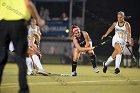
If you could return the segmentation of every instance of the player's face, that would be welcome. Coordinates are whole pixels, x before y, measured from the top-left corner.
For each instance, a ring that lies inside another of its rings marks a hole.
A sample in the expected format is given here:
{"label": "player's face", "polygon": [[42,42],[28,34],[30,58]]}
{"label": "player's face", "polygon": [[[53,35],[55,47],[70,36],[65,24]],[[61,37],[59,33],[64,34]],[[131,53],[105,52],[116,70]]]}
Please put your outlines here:
{"label": "player's face", "polygon": [[74,36],[76,37],[80,37],[80,35],[81,35],[79,30],[75,30],[77,31],[74,31]]}
{"label": "player's face", "polygon": [[31,25],[34,26],[36,25],[36,21],[34,20],[32,20]]}
{"label": "player's face", "polygon": [[118,17],[118,22],[122,23],[124,21],[124,17],[125,16],[121,15],[116,16]]}

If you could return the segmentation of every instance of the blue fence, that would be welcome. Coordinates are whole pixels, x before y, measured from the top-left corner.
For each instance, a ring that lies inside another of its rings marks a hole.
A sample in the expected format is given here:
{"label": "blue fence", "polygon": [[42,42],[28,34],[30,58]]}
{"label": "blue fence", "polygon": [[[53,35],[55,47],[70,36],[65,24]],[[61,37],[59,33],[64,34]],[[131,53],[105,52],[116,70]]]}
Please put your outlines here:
{"label": "blue fence", "polygon": [[[65,37],[68,36],[69,32],[70,31],[66,32],[68,31],[65,31],[69,29],[69,21],[53,20],[51,21],[46,21],[46,23],[48,27],[48,31],[46,32],[44,30],[43,34],[45,34],[45,36],[49,37],[54,36],[54,37],[65,36]],[[44,33],[44,32],[45,32],[45,33]]]}

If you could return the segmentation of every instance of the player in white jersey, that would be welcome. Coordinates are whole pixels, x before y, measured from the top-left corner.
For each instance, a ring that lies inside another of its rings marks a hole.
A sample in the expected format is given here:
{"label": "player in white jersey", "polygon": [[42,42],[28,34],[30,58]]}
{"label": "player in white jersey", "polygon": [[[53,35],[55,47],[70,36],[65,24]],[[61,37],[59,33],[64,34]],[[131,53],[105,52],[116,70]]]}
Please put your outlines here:
{"label": "player in white jersey", "polygon": [[[130,52],[131,50],[132,52],[132,47],[134,46],[134,42],[132,37],[131,39],[131,44],[126,44],[126,45],[123,51],[123,65],[124,67],[128,67],[131,68],[132,66],[131,60],[131,56],[132,56]],[[129,47],[130,51],[128,50]],[[127,49],[127,47],[128,47],[128,48]]]}
{"label": "player in white jersey", "polygon": [[41,37],[41,33],[39,28],[36,24],[36,20],[35,19],[31,19],[31,25],[28,26],[28,49],[27,53],[26,62],[28,70],[28,73],[26,74],[31,75],[35,74],[32,72],[34,72],[33,69],[33,65],[37,70],[39,72],[36,72],[44,75],[46,75],[46,73],[43,68],[41,64],[40,59],[42,56],[42,55],[39,49],[39,45]]}
{"label": "player in white jersey", "polygon": [[43,68],[40,61],[40,58],[42,58],[42,55],[40,51],[37,46],[38,46],[39,41],[38,43],[39,40],[37,39],[39,39],[37,34],[30,34],[32,35],[28,36],[28,47],[26,61],[27,66],[28,70],[28,74],[27,72],[28,75],[33,75],[34,74],[33,67],[33,66],[37,69],[37,73],[40,74],[47,75],[47,74]]}
{"label": "player in white jersey", "polygon": [[117,13],[117,15],[118,21],[113,23],[112,25],[102,37],[102,39],[108,36],[109,33],[113,31],[114,27],[115,29],[115,35],[113,36],[112,43],[113,48],[114,46],[114,51],[110,57],[109,57],[107,61],[103,63],[103,71],[105,74],[107,70],[107,66],[113,61],[115,60],[113,59],[117,59],[115,61],[115,74],[118,74],[120,71],[120,69],[119,69],[121,61],[122,55],[123,50],[126,45],[126,41],[127,42],[131,43],[131,28],[129,23],[124,20],[125,16],[124,12],[121,11]]}
{"label": "player in white jersey", "polygon": [[31,25],[28,26],[28,36],[30,36],[32,34],[37,34],[39,38],[40,41],[41,37],[41,34],[39,26],[36,25],[36,20],[35,19],[31,19]]}

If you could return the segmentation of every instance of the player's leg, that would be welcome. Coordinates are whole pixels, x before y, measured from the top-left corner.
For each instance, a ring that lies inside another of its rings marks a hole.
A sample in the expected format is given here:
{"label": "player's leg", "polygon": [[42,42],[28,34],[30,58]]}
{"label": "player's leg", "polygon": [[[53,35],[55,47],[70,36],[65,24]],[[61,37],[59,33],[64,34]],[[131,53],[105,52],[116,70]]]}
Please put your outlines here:
{"label": "player's leg", "polygon": [[4,21],[0,21],[0,87],[2,82],[2,77],[4,68],[7,61],[8,55],[8,50],[10,39],[9,41],[9,36],[6,34],[8,33],[6,25],[7,25]]}
{"label": "player's leg", "polygon": [[72,67],[72,76],[76,76],[78,74],[76,73],[77,63],[78,62],[80,55],[80,51],[76,48],[73,49],[73,54]]}
{"label": "player's leg", "polygon": [[128,57],[128,67],[131,68],[132,67],[132,63],[131,60],[132,62],[131,55],[128,55],[127,59]]}
{"label": "player's leg", "polygon": [[36,66],[37,66],[38,70],[43,70],[43,68],[40,61],[39,57],[36,55],[32,55],[32,57],[31,57]]}
{"label": "player's leg", "polygon": [[45,75],[46,77],[47,74],[43,68],[43,67],[38,56],[36,55],[32,55],[32,57],[31,57],[33,62],[36,66],[38,71],[36,72],[39,74]]}
{"label": "player's leg", "polygon": [[115,73],[117,74],[121,71],[119,70],[122,56],[122,49],[120,43],[115,43],[115,47],[114,45],[115,50],[117,50],[117,53],[115,63]]}
{"label": "player's leg", "polygon": [[124,62],[123,66],[126,67],[127,67],[128,63],[128,56],[127,55],[123,55],[124,59],[123,57],[123,64]]}
{"label": "player's leg", "polygon": [[126,46],[125,47],[122,54],[123,54],[123,66],[124,68],[127,67],[128,60],[127,56],[128,58],[127,54],[128,50]]}
{"label": "player's leg", "polygon": [[111,62],[113,62],[117,54],[117,51],[115,49],[114,51],[110,57],[108,58],[106,62],[103,62],[103,72],[106,73],[107,69],[107,68]]}
{"label": "player's leg", "polygon": [[130,46],[129,45],[130,52],[127,48],[127,54],[128,66],[130,69],[132,66],[132,61],[131,63],[132,60],[130,51],[132,51],[132,47]]}
{"label": "player's leg", "polygon": [[7,64],[8,53],[8,49],[6,49],[6,48],[1,46],[1,43],[0,45],[0,84],[1,86],[3,72],[6,62]]}
{"label": "player's leg", "polygon": [[26,78],[27,74],[27,70],[26,59],[27,45],[28,45],[27,40],[27,28],[24,22],[25,21],[20,20],[22,21],[13,21],[15,22],[11,23],[11,27],[13,27],[13,29],[10,29],[10,36],[13,42],[14,48],[15,48],[16,60],[17,66],[18,64],[19,72],[18,70],[19,84],[20,88],[19,93],[27,92],[28,93],[29,91],[29,89],[27,83],[27,76]]}
{"label": "player's leg", "polygon": [[92,64],[93,68],[97,74],[99,71],[99,69],[97,68],[96,55],[95,55],[93,50],[89,51],[88,50],[89,57],[90,55],[90,60]]}
{"label": "player's leg", "polygon": [[[89,57],[90,55],[90,60],[95,71],[97,74],[99,71],[99,69],[97,67],[96,56],[93,50],[89,50],[91,51],[88,51]],[[89,42],[90,46],[90,47],[94,47],[92,45],[92,41]]]}
{"label": "player's leg", "polygon": [[28,70],[27,74],[30,75],[34,75],[33,68],[33,63],[31,58],[30,57],[26,57],[26,63]]}

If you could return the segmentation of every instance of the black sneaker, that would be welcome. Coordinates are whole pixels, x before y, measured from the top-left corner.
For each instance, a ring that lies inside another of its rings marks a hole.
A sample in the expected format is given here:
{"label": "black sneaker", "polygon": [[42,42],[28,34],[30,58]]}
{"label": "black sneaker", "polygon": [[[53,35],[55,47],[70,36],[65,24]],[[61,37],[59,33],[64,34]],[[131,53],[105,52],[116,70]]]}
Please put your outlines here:
{"label": "black sneaker", "polygon": [[77,76],[77,73],[72,73],[71,76]]}
{"label": "black sneaker", "polygon": [[105,62],[103,62],[103,73],[106,73],[107,69],[107,66],[105,66]]}
{"label": "black sneaker", "polygon": [[121,73],[120,72],[119,68],[116,68],[115,70],[115,74]]}

